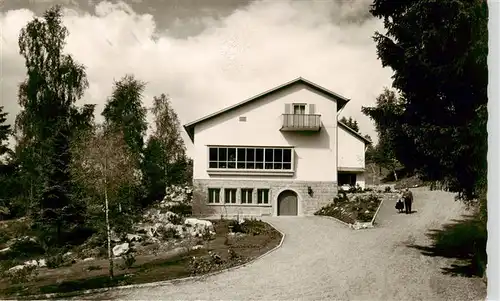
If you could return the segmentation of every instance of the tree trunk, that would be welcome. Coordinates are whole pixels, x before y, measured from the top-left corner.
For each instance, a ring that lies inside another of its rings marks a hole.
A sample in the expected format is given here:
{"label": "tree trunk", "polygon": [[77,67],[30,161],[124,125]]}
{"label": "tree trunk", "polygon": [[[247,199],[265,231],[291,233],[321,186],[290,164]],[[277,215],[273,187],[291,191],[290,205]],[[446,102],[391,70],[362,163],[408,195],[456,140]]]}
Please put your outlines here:
{"label": "tree trunk", "polygon": [[379,183],[376,183],[376,175],[377,177],[375,169],[373,165],[374,164],[370,164],[371,169],[372,167],[373,177],[373,185],[377,185]]}
{"label": "tree trunk", "polygon": [[398,180],[396,169],[393,169],[393,173],[395,178],[395,181],[399,181]]}
{"label": "tree trunk", "polygon": [[106,172],[107,164],[107,160],[105,160],[105,166],[104,173],[105,171],[104,180],[104,184],[105,206],[105,214],[107,233],[107,245],[108,249],[109,269],[109,275],[112,280],[114,276],[113,267],[113,256],[111,248],[111,233],[109,219],[109,205],[108,201],[107,184]]}

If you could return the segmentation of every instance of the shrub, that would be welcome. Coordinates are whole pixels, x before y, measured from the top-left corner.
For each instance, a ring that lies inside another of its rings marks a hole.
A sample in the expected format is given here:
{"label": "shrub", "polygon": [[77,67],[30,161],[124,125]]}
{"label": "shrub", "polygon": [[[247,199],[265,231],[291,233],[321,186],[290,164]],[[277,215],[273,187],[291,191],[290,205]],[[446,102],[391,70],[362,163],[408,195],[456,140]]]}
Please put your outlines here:
{"label": "shrub", "polygon": [[5,271],[12,267],[16,265],[17,263],[15,259],[9,259],[7,260],[1,260],[0,263],[0,271]]}
{"label": "shrub", "polygon": [[391,192],[391,187],[390,186],[386,186],[384,190],[384,192],[389,193],[387,192]]}
{"label": "shrub", "polygon": [[245,219],[243,223],[241,225],[242,228],[244,233],[254,235],[259,235],[265,232],[266,232],[267,228],[265,223],[259,220],[253,219]]}
{"label": "shrub", "polygon": [[157,229],[157,232],[160,236],[162,240],[168,240],[181,238],[178,232],[175,228],[171,228],[169,227],[167,228],[162,226]]}
{"label": "shrub", "polygon": [[344,203],[349,201],[349,198],[348,198],[346,193],[345,192],[341,192],[333,199],[333,203],[337,204]]}
{"label": "shrub", "polygon": [[48,257],[46,260],[46,264],[49,269],[54,269],[59,267],[64,264],[64,259],[62,254],[56,254],[56,255]]}
{"label": "shrub", "polygon": [[8,235],[5,231],[1,231],[0,229],[0,245],[5,243],[9,241],[11,239],[10,235]]}
{"label": "shrub", "polygon": [[204,256],[198,257],[193,257],[189,263],[189,268],[192,275],[205,274],[219,267],[224,263],[220,256],[213,252],[209,252],[209,254]]}
{"label": "shrub", "polygon": [[91,265],[87,267],[87,271],[100,270],[101,268],[100,266],[96,265]]}
{"label": "shrub", "polygon": [[189,204],[180,203],[173,206],[170,206],[168,210],[171,212],[175,213],[183,217],[188,217],[192,215],[192,206]]}
{"label": "shrub", "polygon": [[229,255],[229,259],[232,261],[241,261],[242,257],[235,251],[231,248],[229,248],[228,251]]}
{"label": "shrub", "polygon": [[228,227],[232,230],[233,233],[244,233],[243,227],[241,225],[239,221],[235,220],[231,220],[229,223]]}
{"label": "shrub", "polygon": [[128,253],[123,256],[124,262],[122,266],[122,269],[127,269],[131,267],[136,261],[136,259],[133,253]]}
{"label": "shrub", "polygon": [[182,225],[183,223],[183,219],[180,215],[174,214],[172,214],[168,216],[168,220],[171,224],[178,225]]}
{"label": "shrub", "polygon": [[23,237],[25,238],[17,239],[11,246],[9,252],[4,253],[0,256],[0,260],[10,258],[29,258],[33,256],[40,255],[44,255],[45,251],[41,245],[37,241],[32,238],[28,237]]}
{"label": "shrub", "polygon": [[11,284],[17,284],[24,283],[32,281],[38,276],[39,272],[36,265],[28,265],[20,269],[6,272],[5,273]]}
{"label": "shrub", "polygon": [[213,238],[208,227],[205,227],[202,233],[202,237],[203,241],[207,241],[212,239]]}

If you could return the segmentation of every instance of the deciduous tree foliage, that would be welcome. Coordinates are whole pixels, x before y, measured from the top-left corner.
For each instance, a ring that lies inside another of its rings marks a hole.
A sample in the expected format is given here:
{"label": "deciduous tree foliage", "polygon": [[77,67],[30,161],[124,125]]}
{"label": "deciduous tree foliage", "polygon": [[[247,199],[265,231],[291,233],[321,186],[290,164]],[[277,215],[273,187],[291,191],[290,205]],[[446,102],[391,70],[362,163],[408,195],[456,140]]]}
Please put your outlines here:
{"label": "deciduous tree foliage", "polygon": [[154,125],[153,132],[148,141],[144,156],[143,172],[144,176],[144,184],[148,192],[148,199],[151,201],[163,198],[166,186],[174,184],[184,184],[189,181],[189,161],[185,153],[185,146],[180,131],[180,122],[167,95],[163,94],[158,97],[154,97],[152,112],[154,117]]}
{"label": "deciduous tree foliage", "polygon": [[[134,173],[140,174],[143,161],[144,139],[147,127],[146,116],[146,110],[143,106],[142,101],[142,94],[145,88],[145,83],[137,79],[132,74],[127,74],[118,81],[114,82],[112,94],[107,103],[102,113],[105,118],[105,127],[111,131],[118,131],[122,133],[130,153],[135,162],[134,169]],[[140,205],[144,197],[143,187],[139,184],[121,188],[121,197],[120,210],[132,210]]]}
{"label": "deciduous tree foliage", "polygon": [[146,110],[142,104],[142,94],[145,88],[145,83],[135,78],[133,75],[128,74],[115,83],[112,94],[108,101],[102,114],[105,118],[106,126],[114,130],[120,130],[123,134],[130,151],[135,156],[135,160],[139,163],[141,160],[141,156],[144,146],[144,138],[147,129],[146,114]]}
{"label": "deciduous tree foliage", "polygon": [[24,57],[27,70],[27,78],[19,85],[19,103],[22,109],[17,118],[16,122],[19,146],[23,148],[17,151],[20,156],[20,170],[26,173],[25,179],[30,182],[30,191],[33,202],[33,216],[42,239],[48,247],[63,244],[63,235],[82,222],[82,207],[72,196],[72,183],[69,172],[69,165],[71,161],[70,144],[74,130],[86,122],[93,111],[91,106],[80,109],[75,106],[75,102],[82,97],[88,84],[84,67],[73,60],[71,56],[63,53],[63,49],[68,32],[62,23],[62,15],[60,6],[55,6],[44,13],[43,18],[34,18],[21,31],[19,39],[20,54]]}
{"label": "deciduous tree foliage", "polygon": [[396,116],[400,116],[402,109],[399,99],[394,91],[387,89],[385,89],[383,93],[378,96],[376,100],[376,107],[372,108],[362,107],[362,112],[375,121],[376,130],[378,135],[378,144],[367,151],[368,154],[367,161],[392,171],[396,180],[398,179],[396,170],[402,167],[401,163],[398,161],[396,153],[396,147],[402,133],[401,128],[394,120]]}
{"label": "deciduous tree foliage", "polygon": [[370,10],[372,15],[384,21],[385,33],[376,33],[374,38],[377,44],[377,53],[383,65],[393,68],[393,86],[401,95],[398,105],[393,108],[398,110],[393,112],[373,108],[371,116],[379,123],[385,123],[395,130],[396,137],[394,146],[397,158],[406,166],[412,166],[427,180],[445,182],[450,190],[458,192],[461,199],[472,199],[486,187],[487,117],[487,59],[488,47],[487,20],[488,12],[486,0],[417,0],[411,1],[375,0]]}
{"label": "deciduous tree foliage", "polygon": [[[76,178],[83,182],[87,190],[96,192],[92,195],[97,198],[97,207],[105,210],[97,210],[96,215],[100,213],[105,215],[105,221],[108,244],[109,272],[111,277],[113,277],[113,263],[112,259],[110,233],[112,227],[116,229],[114,226],[122,220],[131,218],[123,212],[118,212],[117,208],[120,203],[122,188],[128,186],[133,186],[137,184],[139,180],[134,172],[135,166],[135,160],[127,145],[123,134],[120,130],[112,129],[101,126],[97,126],[93,131],[88,131],[79,139],[78,144],[75,149],[75,159],[73,162],[73,173]],[[88,206],[96,205],[96,199]]]}

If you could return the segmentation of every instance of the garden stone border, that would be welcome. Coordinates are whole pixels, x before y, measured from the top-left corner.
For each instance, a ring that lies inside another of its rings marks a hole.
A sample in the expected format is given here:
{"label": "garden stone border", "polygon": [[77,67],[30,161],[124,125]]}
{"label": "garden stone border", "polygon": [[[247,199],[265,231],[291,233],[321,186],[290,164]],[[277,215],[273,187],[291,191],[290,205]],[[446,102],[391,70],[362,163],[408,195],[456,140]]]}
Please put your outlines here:
{"label": "garden stone border", "polygon": [[319,215],[317,216],[334,220],[354,230],[357,230],[374,228],[374,222],[384,201],[384,199],[382,199],[371,221],[369,222],[356,222],[352,224],[343,221],[334,217],[328,216]]}
{"label": "garden stone border", "polygon": [[138,284],[134,284],[122,286],[109,287],[62,293],[57,293],[23,296],[17,296],[17,300],[45,300],[54,298],[75,297],[97,293],[101,293],[114,290],[119,290],[136,288],[155,287],[160,286],[175,285],[184,282],[193,281],[193,282],[205,280],[205,278],[232,271],[249,265],[281,248],[285,239],[285,234],[271,223],[267,221],[262,221],[268,224],[281,234],[282,236],[280,243],[275,247],[261,255],[245,263],[203,275],[186,277],[177,279]]}

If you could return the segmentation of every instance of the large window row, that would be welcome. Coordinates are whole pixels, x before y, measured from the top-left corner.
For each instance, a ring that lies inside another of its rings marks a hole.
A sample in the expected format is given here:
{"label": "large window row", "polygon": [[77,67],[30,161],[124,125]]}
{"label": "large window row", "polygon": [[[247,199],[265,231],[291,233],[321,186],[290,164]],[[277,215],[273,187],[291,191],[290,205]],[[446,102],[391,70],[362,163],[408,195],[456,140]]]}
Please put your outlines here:
{"label": "large window row", "polygon": [[239,189],[239,193],[240,199],[237,198],[238,192],[238,188],[227,188],[223,189],[219,188],[208,188],[208,204],[252,204],[265,205],[270,203],[269,196],[269,189],[256,189],[256,195],[254,200],[254,188],[243,188]]}
{"label": "large window row", "polygon": [[228,169],[255,169],[259,170],[263,169],[270,170],[292,170],[292,148],[259,148],[237,147],[209,147],[209,168]]}

